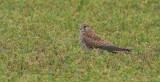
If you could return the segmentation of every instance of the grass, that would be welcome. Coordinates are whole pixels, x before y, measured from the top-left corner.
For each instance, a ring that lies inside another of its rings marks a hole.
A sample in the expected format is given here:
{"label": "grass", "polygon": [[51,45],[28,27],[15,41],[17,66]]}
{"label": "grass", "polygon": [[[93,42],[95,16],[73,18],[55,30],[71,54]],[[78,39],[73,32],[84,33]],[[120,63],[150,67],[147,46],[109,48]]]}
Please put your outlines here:
{"label": "grass", "polygon": [[[89,82],[87,81],[96,82],[154,82],[160,82],[160,41],[160,0],[92,0],[67,0],[69,1],[61,0],[1,0],[0,3],[0,82],[8,82],[6,81],[14,82],[45,82],[49,81],[64,82]],[[86,23],[92,26],[92,27],[99,35],[108,40],[112,42],[116,45],[129,48],[134,51],[134,55],[118,55],[106,52],[102,54],[96,54],[94,51],[86,53],[80,48],[79,41],[79,25],[82,23]]]}

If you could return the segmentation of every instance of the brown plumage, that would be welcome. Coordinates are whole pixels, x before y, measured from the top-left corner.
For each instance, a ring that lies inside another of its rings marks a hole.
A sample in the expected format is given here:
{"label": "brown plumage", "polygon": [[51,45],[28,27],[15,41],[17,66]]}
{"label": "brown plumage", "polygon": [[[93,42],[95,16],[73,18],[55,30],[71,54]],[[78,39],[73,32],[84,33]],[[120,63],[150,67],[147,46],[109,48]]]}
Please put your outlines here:
{"label": "brown plumage", "polygon": [[103,50],[107,50],[107,51],[115,53],[120,52],[130,52],[131,50],[125,48],[121,48],[114,46],[111,42],[107,42],[109,41],[103,39],[97,34],[92,30],[90,26],[86,24],[82,24],[81,26],[80,24],[80,43],[82,47],[86,50],[88,50],[96,48]]}

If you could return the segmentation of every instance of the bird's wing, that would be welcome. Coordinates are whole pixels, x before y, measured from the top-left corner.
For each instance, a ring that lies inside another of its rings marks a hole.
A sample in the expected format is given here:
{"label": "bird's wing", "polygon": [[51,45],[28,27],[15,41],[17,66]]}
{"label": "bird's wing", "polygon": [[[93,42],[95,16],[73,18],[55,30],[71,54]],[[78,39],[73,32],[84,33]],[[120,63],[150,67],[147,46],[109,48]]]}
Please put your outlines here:
{"label": "bird's wing", "polygon": [[83,34],[84,36],[93,40],[99,41],[103,40],[99,35],[91,31],[87,32],[86,32]]}
{"label": "bird's wing", "polygon": [[100,37],[96,34],[91,32],[87,32],[89,33],[85,33],[83,36],[83,39],[87,47],[88,46],[90,48],[98,48],[105,45],[105,46],[112,45],[112,43],[111,43],[107,41],[106,41]]}
{"label": "bird's wing", "polygon": [[96,41],[98,40],[93,40],[93,39],[86,36],[84,36],[84,39],[83,39],[85,43],[86,46],[90,48],[99,48],[103,50],[107,50],[107,51],[116,53],[123,52],[131,52],[131,50],[124,48],[120,48],[115,46],[109,42],[102,40]]}

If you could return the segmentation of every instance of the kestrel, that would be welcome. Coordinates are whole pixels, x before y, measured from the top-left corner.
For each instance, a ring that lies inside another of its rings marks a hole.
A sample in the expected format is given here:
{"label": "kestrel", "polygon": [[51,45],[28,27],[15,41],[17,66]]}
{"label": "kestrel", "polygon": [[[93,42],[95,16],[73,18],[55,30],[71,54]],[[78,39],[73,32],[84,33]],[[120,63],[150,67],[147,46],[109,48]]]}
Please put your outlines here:
{"label": "kestrel", "polygon": [[83,48],[88,51],[89,50],[96,48],[97,49],[106,50],[113,53],[124,52],[131,52],[131,50],[124,48],[120,48],[114,45],[110,42],[108,42],[108,41],[103,39],[97,34],[92,30],[90,26],[86,24],[82,24],[81,26],[80,24],[80,44],[82,47]]}

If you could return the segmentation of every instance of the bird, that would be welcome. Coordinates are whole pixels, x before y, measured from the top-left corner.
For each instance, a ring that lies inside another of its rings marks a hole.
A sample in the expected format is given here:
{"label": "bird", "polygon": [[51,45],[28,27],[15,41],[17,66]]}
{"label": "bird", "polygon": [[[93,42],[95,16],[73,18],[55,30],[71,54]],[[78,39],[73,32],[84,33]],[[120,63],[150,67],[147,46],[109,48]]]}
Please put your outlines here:
{"label": "bird", "polygon": [[110,42],[100,37],[99,35],[94,32],[94,30],[92,30],[91,26],[90,26],[86,24],[81,24],[80,27],[79,42],[82,48],[86,51],[88,51],[93,49],[108,50],[106,51],[114,53],[127,52],[131,52],[131,50],[126,48],[121,48],[114,45]]}

